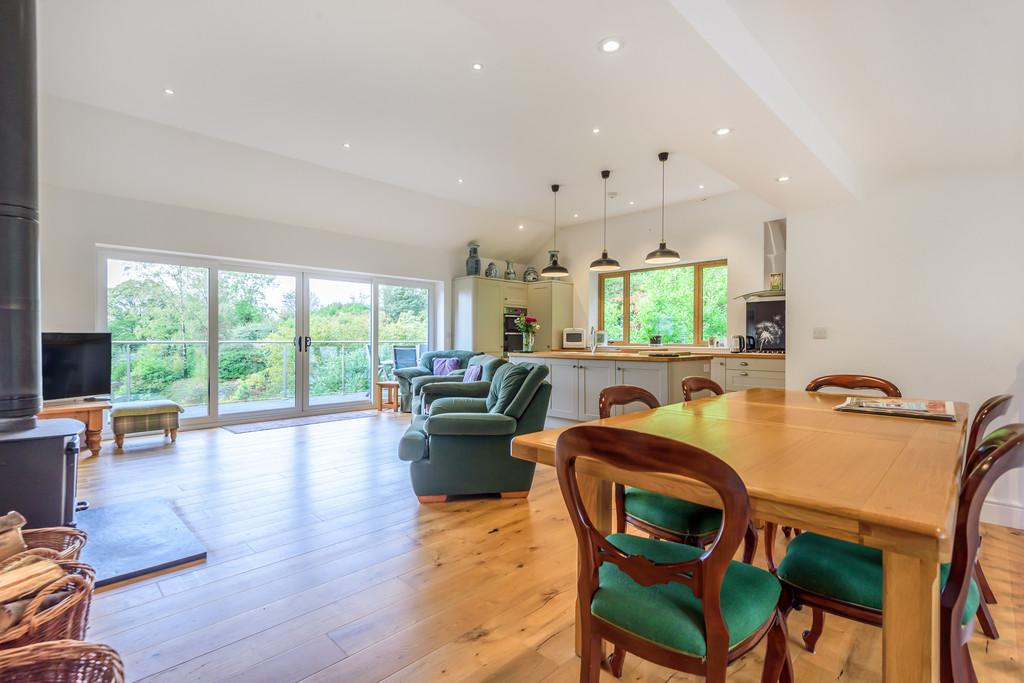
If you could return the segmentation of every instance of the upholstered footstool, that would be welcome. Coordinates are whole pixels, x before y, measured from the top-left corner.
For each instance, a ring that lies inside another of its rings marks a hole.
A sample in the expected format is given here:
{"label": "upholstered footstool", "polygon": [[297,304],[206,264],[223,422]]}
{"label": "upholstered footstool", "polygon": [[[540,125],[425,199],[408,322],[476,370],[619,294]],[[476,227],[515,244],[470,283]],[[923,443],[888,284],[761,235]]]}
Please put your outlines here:
{"label": "upholstered footstool", "polygon": [[165,436],[169,436],[172,443],[176,441],[176,437],[179,426],[179,413],[184,413],[184,408],[172,401],[166,400],[154,400],[150,401],[140,401],[115,404],[111,410],[112,429],[115,437],[115,443],[118,448],[123,448],[125,434],[139,433],[162,429]]}

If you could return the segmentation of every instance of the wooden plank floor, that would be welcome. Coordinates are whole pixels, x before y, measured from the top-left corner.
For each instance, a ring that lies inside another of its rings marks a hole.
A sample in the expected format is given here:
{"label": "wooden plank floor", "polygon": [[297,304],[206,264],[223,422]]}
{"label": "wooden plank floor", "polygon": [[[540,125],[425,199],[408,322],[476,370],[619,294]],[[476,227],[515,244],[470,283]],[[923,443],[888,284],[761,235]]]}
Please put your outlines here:
{"label": "wooden plank floor", "polygon": [[[397,460],[396,444],[408,421],[407,416],[385,414],[368,418],[236,435],[221,429],[183,432],[174,446],[154,437],[128,438],[124,455],[105,444],[101,457],[82,460],[79,494],[94,506],[156,496],[167,497],[210,550],[207,563],[102,592],[94,600],[89,639],[110,644],[124,656],[130,680],[165,681],[325,682],[400,681],[578,681],[578,663],[573,653],[574,539],[552,470],[541,467],[528,500],[481,499],[427,506],[418,505],[408,484],[407,465]],[[991,642],[976,634],[972,649],[981,681],[1024,681],[1018,615],[1024,615],[1024,586],[1018,569],[1024,562],[1024,534],[999,527],[987,527],[982,555],[999,603],[992,608],[1003,638]],[[799,633],[810,624],[807,615],[794,612],[789,625],[798,681],[879,681],[881,630],[830,617],[815,656],[799,649]],[[624,681],[678,681],[692,678],[628,657]],[[732,667],[732,681],[759,681],[763,646]]]}

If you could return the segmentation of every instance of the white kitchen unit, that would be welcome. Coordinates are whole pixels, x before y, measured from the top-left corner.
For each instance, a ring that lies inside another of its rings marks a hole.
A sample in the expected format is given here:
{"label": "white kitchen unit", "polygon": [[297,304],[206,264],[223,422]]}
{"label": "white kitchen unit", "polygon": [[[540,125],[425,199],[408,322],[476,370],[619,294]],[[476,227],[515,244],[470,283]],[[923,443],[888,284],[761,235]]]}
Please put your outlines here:
{"label": "white kitchen unit", "polygon": [[720,386],[725,388],[727,383],[726,378],[727,373],[726,366],[726,357],[720,356],[715,358],[711,361],[710,378]]}
{"label": "white kitchen unit", "polygon": [[[511,363],[533,363],[548,366],[552,391],[548,416],[568,420],[587,421],[599,419],[599,396],[604,388],[620,384],[629,384],[648,389],[662,404],[682,402],[681,382],[684,377],[692,375],[707,377],[710,370],[709,359],[676,359],[661,361],[622,360],[607,358],[608,354],[585,358],[559,357],[559,353],[511,354]],[[645,409],[641,403],[624,408],[628,411]],[[623,410],[617,408],[614,414],[620,414]]]}
{"label": "white kitchen unit", "polygon": [[541,327],[535,338],[535,351],[543,352],[561,348],[562,330],[573,326],[573,287],[571,283],[558,281],[543,281],[534,283],[527,283],[527,309],[529,315],[537,318]]}
{"label": "white kitchen unit", "polygon": [[752,388],[785,388],[785,359],[775,358],[725,357],[725,383],[721,385],[728,391],[734,391]]}
{"label": "white kitchen unit", "polygon": [[504,306],[501,280],[473,276],[455,278],[453,282],[453,347],[457,349],[478,351],[500,357],[503,353],[503,320]]}
{"label": "white kitchen unit", "polygon": [[504,354],[504,313],[506,308],[526,308],[529,315],[537,318],[541,328],[535,338],[535,347],[539,352],[560,348],[562,329],[572,326],[572,284],[564,282],[544,282],[528,283],[475,276],[453,278],[453,348],[478,351],[498,356]]}

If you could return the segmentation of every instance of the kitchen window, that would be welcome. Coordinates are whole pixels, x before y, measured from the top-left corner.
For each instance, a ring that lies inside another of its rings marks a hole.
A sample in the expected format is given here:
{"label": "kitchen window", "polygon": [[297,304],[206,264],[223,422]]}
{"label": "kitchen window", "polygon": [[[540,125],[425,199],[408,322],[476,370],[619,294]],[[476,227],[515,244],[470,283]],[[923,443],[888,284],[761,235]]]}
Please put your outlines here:
{"label": "kitchen window", "polygon": [[727,334],[727,286],[728,270],[726,261],[720,260],[600,274],[598,283],[599,299],[598,319],[600,327],[606,331],[610,342],[620,344],[647,344],[652,336],[660,335],[664,344],[703,344],[711,337],[724,338]]}

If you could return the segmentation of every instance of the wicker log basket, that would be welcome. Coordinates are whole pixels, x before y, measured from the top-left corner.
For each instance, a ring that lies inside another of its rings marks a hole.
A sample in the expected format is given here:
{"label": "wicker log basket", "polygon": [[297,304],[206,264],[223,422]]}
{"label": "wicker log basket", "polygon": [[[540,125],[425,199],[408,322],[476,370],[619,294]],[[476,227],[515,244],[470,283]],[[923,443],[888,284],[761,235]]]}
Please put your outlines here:
{"label": "wicker log basket", "polygon": [[[72,562],[58,562],[67,571],[65,576],[52,582],[34,596],[18,623],[0,634],[0,651],[53,640],[72,639],[81,640],[85,636],[94,581],[94,570],[88,565]],[[47,597],[59,591],[69,592],[68,596],[52,607],[44,610],[43,603]]]}
{"label": "wicker log basket", "polygon": [[116,652],[107,646],[71,640],[59,640],[0,651],[0,681],[15,683],[122,683],[124,679],[122,662]]}
{"label": "wicker log basket", "polygon": [[32,554],[40,554],[58,560],[77,561],[88,537],[84,531],[68,527],[53,527],[49,528],[26,529],[21,532],[28,549],[24,552],[31,552],[43,549],[55,550],[55,556],[47,553],[36,552]]}

